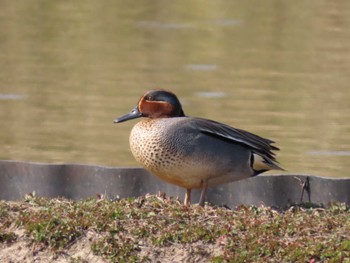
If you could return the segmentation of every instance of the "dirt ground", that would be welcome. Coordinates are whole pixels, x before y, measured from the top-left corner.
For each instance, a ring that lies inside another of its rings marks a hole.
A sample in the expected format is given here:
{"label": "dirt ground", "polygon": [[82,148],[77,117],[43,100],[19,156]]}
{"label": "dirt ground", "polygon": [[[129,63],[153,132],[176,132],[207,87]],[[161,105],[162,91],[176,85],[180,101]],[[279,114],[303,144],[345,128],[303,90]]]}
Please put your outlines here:
{"label": "dirt ground", "polygon": [[[25,231],[19,229],[14,231],[18,236],[16,242],[5,244],[0,244],[0,262],[13,263],[20,263],[24,262],[28,263],[37,262],[56,262],[60,263],[73,262],[95,262],[97,263],[108,262],[110,261],[93,254],[91,250],[91,245],[92,241],[98,238],[98,234],[90,231],[76,241],[63,251],[55,253],[45,248],[31,243],[25,235]],[[220,244],[203,244],[201,241],[193,244],[176,244],[166,247],[157,247],[144,244],[140,244],[139,256],[141,257],[146,256],[149,260],[149,262],[211,262],[211,257],[222,253],[222,248]]]}
{"label": "dirt ground", "polygon": [[270,207],[260,206],[240,206],[232,210],[208,205],[202,207],[197,205],[185,206],[177,200],[163,196],[147,195],[142,197],[116,200],[90,199],[75,201],[60,198],[54,199],[35,197],[31,196],[22,201],[14,202],[0,201],[0,263],[17,262],[177,262],[272,262],[350,262],[350,209],[345,204],[335,203],[327,208],[311,206],[293,206],[285,210],[278,211]]}

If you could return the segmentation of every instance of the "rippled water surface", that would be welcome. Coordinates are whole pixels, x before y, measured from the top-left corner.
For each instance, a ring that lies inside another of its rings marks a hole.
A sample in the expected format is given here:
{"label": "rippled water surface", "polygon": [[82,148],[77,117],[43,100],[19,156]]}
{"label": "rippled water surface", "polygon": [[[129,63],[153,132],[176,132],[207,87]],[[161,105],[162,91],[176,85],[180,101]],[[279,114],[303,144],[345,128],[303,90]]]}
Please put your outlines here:
{"label": "rippled water surface", "polygon": [[0,10],[0,146],[0,159],[23,160],[54,163],[61,162],[73,162],[117,166],[137,166],[128,148],[128,135],[135,121],[114,125],[113,119],[129,111],[146,90],[156,88],[169,89],[176,93],[182,102],[186,114],[213,119],[244,129],[275,140],[281,149],[277,157],[288,173],[308,173],[325,176],[349,177],[350,149],[350,1],[235,1],[31,1],[16,1],[4,0]]}

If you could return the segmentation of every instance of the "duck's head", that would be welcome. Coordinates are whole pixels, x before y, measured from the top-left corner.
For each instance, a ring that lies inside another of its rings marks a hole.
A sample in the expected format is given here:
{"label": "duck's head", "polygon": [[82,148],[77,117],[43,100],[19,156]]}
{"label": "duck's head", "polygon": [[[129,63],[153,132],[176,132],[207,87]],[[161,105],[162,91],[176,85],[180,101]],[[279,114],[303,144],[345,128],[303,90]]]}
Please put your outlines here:
{"label": "duck's head", "polygon": [[143,95],[140,99],[135,108],[132,109],[129,113],[114,120],[114,123],[118,123],[137,118],[141,117],[156,118],[184,117],[185,115],[182,109],[182,107],[176,95],[171,92],[163,90],[150,90]]}

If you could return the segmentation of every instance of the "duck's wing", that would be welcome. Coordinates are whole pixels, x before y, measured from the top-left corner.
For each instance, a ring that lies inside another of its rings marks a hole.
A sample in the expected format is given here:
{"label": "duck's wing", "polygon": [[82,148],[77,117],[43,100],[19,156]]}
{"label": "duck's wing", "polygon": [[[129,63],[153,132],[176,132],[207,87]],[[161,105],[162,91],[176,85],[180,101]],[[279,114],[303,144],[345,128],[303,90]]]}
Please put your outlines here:
{"label": "duck's wing", "polygon": [[194,118],[193,124],[203,133],[209,136],[215,137],[230,142],[243,145],[250,149],[254,153],[258,155],[263,159],[265,163],[270,165],[274,169],[283,169],[278,166],[278,162],[275,158],[275,154],[276,153],[272,152],[280,149],[272,145],[275,141],[270,140],[240,129],[234,128],[225,124],[210,120],[198,118]]}

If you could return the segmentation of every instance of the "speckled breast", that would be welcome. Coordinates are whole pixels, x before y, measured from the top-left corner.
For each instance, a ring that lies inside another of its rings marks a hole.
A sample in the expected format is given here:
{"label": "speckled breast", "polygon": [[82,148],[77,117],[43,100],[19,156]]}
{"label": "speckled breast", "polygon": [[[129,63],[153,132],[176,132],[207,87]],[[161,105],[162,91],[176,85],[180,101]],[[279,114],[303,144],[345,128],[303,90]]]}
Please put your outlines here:
{"label": "speckled breast", "polygon": [[168,129],[165,122],[159,119],[146,119],[137,123],[133,128],[130,135],[130,147],[133,154],[136,160],[140,163],[147,169],[155,173],[163,172],[165,170],[171,169],[175,165],[178,153],[177,152],[174,145],[169,138]]}
{"label": "speckled breast", "polygon": [[176,127],[182,120],[178,121],[173,118],[166,118],[162,119],[145,119],[137,123],[133,128],[130,135],[130,148],[136,160],[148,170],[160,178],[169,182],[183,187],[187,187],[190,185],[194,187],[199,187],[200,180],[189,178],[186,172],[192,165],[191,161],[185,158],[182,150],[183,146],[183,142],[179,135],[175,134]]}

